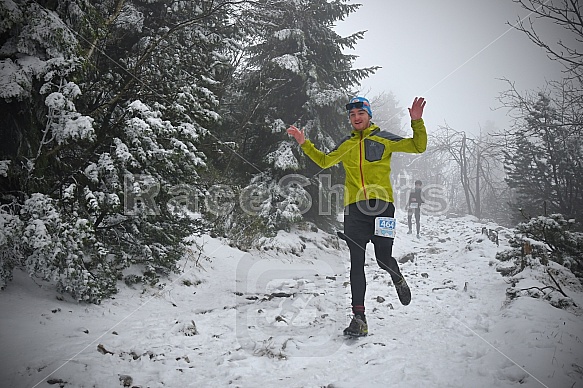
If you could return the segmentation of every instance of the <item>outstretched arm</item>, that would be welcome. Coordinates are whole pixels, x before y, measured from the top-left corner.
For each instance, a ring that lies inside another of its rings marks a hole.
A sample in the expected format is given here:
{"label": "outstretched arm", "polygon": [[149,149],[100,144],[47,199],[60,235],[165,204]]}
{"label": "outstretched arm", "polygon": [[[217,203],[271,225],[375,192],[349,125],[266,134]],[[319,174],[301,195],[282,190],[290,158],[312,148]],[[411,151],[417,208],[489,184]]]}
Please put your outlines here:
{"label": "outstretched arm", "polygon": [[423,112],[426,102],[424,98],[420,97],[416,97],[410,109],[408,108],[411,119],[411,125],[413,132],[413,137],[404,139],[400,141],[390,144],[392,152],[423,153],[426,149],[427,143],[427,135],[425,126],[422,117]]}
{"label": "outstretched arm", "polygon": [[295,138],[300,145],[305,154],[311,159],[319,166],[322,168],[328,168],[340,162],[343,154],[336,150],[333,151],[328,154],[326,154],[317,149],[312,142],[306,140],[305,138],[304,129],[300,130],[292,125],[287,129],[287,133]]}

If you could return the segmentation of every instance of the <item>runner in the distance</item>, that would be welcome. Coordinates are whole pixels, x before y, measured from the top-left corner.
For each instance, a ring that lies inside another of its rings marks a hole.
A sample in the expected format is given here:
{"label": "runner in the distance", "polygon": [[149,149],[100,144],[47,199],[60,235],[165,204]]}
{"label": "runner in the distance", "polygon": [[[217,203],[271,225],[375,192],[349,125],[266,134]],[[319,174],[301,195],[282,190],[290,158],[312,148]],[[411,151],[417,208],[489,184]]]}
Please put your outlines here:
{"label": "runner in the distance", "polygon": [[422,116],[426,101],[422,98],[415,98],[409,111],[413,133],[413,138],[404,138],[382,130],[371,121],[372,113],[369,101],[362,97],[354,97],[346,106],[353,131],[330,153],[326,154],[315,148],[314,144],[305,138],[304,131],[292,126],[287,129],[287,133],[293,136],[307,155],[322,168],[328,168],[341,162],[346,172],[344,199],[345,208],[344,233],[350,252],[351,266],[350,273],[353,319],[344,331],[346,335],[363,336],[368,334],[368,329],[364,304],[366,288],[366,281],[364,269],[366,244],[371,240],[374,244],[376,260],[380,267],[389,272],[402,305],[409,305],[411,298],[410,290],[400,271],[396,260],[392,256],[393,238],[375,235],[375,224],[378,217],[394,217],[393,193],[390,181],[391,157],[393,152],[420,153],[426,151],[427,135]]}
{"label": "runner in the distance", "polygon": [[413,213],[415,216],[417,238],[421,237],[420,236],[420,210],[421,206],[424,202],[422,198],[422,180],[415,180],[415,189],[410,193],[408,202],[406,208],[408,212],[408,230],[407,234],[412,234],[412,219]]}

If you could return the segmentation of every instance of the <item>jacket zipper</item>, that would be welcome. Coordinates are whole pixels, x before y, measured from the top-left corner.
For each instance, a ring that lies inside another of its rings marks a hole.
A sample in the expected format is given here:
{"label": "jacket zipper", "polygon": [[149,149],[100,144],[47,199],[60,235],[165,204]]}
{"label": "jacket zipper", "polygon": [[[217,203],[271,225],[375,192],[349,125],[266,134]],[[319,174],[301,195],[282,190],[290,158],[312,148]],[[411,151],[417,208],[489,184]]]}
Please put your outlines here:
{"label": "jacket zipper", "polygon": [[369,197],[367,196],[365,184],[363,170],[363,153],[362,149],[363,145],[363,135],[361,130],[360,135],[360,139],[359,150],[360,156],[359,165],[360,169],[361,181],[362,186],[365,199],[366,201]]}

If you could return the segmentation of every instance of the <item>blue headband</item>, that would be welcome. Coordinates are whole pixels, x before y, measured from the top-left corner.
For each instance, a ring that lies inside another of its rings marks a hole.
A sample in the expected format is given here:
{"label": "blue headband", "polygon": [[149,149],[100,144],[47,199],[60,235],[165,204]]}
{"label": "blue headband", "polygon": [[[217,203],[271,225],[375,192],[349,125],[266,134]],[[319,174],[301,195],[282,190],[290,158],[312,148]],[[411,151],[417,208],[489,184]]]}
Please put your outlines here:
{"label": "blue headband", "polygon": [[370,103],[366,98],[362,97],[353,97],[350,101],[346,106],[346,110],[349,112],[353,109],[365,109],[371,118],[373,117]]}

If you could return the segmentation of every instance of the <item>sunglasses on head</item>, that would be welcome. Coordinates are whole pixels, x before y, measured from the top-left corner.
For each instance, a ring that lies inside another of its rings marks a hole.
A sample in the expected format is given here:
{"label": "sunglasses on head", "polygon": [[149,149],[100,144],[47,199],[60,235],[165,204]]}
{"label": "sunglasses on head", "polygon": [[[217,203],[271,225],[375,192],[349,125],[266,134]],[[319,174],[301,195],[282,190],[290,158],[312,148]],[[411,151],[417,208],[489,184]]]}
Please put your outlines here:
{"label": "sunglasses on head", "polygon": [[360,101],[356,101],[358,102],[354,102],[346,104],[346,110],[349,111],[356,108],[357,109],[362,109],[365,105],[369,105],[364,102]]}

